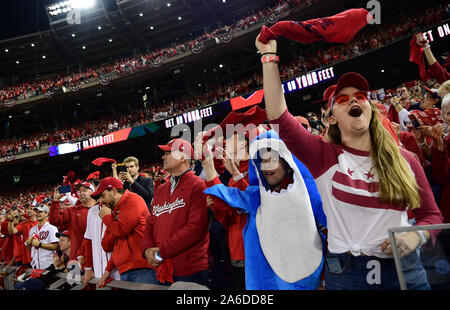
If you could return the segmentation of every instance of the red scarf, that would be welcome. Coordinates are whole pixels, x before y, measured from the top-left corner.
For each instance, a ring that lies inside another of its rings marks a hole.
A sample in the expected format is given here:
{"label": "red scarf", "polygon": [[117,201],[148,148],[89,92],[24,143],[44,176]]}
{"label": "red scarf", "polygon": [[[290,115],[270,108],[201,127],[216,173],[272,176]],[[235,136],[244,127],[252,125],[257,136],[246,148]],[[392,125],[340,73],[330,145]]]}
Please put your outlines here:
{"label": "red scarf", "polygon": [[265,44],[272,39],[277,39],[278,36],[282,36],[294,41],[302,43],[311,43],[319,41],[323,41],[337,43],[348,43],[360,29],[367,25],[368,21],[371,17],[365,8],[347,10],[335,15],[328,17],[313,19],[305,21],[281,21],[276,23],[270,28],[263,26],[259,37],[259,41]]}

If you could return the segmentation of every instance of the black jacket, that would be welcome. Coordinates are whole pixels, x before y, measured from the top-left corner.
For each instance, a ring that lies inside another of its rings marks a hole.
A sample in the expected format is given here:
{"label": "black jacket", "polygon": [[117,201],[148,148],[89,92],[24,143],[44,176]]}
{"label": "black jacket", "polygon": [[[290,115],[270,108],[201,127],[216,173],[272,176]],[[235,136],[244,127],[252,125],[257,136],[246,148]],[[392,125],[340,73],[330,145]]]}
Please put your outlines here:
{"label": "black jacket", "polygon": [[151,204],[153,198],[154,192],[154,183],[152,179],[150,178],[146,178],[139,175],[132,185],[131,183],[125,182],[123,188],[137,194],[142,197],[145,201],[149,210],[150,210]]}

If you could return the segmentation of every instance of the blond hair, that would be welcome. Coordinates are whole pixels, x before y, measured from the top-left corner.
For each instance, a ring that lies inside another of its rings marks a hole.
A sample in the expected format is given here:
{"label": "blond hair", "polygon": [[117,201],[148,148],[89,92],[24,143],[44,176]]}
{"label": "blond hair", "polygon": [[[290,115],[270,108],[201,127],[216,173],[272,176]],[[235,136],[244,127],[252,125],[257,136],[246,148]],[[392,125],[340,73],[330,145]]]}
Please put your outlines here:
{"label": "blond hair", "polygon": [[441,84],[437,91],[437,94],[442,98],[444,98],[444,96],[450,93],[450,80],[448,80]]}
{"label": "blond hair", "polygon": [[123,162],[123,163],[134,162],[135,166],[138,167],[139,167],[139,161],[136,157],[130,156],[126,158],[125,158]]}
{"label": "blond hair", "polygon": [[[388,131],[383,126],[378,116],[378,111],[374,104],[370,102],[372,110],[372,116],[369,127],[371,139],[371,149],[370,156],[374,159],[375,165],[379,175],[379,195],[380,201],[406,207],[413,209],[420,207],[420,197],[418,191],[418,184],[405,158],[401,155],[399,147]],[[340,145],[342,144],[341,135],[338,126],[334,124],[329,126],[326,135],[329,142]]]}

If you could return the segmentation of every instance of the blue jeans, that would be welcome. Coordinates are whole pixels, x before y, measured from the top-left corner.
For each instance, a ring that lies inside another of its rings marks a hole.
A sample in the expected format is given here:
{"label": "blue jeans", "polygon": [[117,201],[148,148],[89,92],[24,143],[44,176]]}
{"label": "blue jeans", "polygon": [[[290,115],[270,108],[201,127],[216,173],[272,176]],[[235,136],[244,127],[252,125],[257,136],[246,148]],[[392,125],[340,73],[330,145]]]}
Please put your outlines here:
{"label": "blue jeans", "polygon": [[[208,279],[209,271],[207,270],[205,271],[201,271],[190,275],[184,276],[173,276],[173,282],[177,282],[181,281],[186,282],[191,282],[206,286],[208,286]],[[170,285],[172,283],[162,283],[158,281],[159,282],[158,284],[166,285]]]}
{"label": "blue jeans", "polygon": [[139,269],[135,269],[129,270],[125,272],[120,275],[120,279],[123,281],[137,282],[151,284],[159,284],[156,279],[156,272],[152,269],[146,268],[143,268]]}
{"label": "blue jeans", "polygon": [[[395,263],[393,258],[384,259],[372,256],[360,256],[356,257],[349,254],[335,254],[329,253],[326,258],[325,283],[326,289],[333,290],[396,290],[400,289]],[[426,273],[421,262],[418,249],[401,259],[402,266],[406,284],[407,290],[430,290],[430,286],[428,282]]]}

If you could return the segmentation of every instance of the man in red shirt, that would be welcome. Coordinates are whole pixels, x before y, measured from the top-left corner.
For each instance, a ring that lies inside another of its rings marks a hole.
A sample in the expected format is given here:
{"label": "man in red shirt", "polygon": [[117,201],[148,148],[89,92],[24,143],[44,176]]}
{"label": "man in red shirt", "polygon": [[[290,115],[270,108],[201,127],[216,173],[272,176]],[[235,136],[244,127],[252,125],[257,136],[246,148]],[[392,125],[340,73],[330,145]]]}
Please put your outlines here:
{"label": "man in red shirt", "polygon": [[112,252],[111,258],[108,262],[106,269],[98,284],[99,286],[103,285],[110,275],[113,269],[117,268],[121,280],[125,281],[157,284],[154,271],[146,259],[142,257],[140,248],[149,212],[146,204],[143,198],[139,195],[123,189],[123,184],[119,179],[112,177],[107,177],[101,181],[96,191],[91,194],[92,198],[97,199],[102,206],[98,214],[106,228],[102,241],[102,247],[106,253]]}
{"label": "man in red shirt", "polygon": [[[8,235],[8,226],[9,222],[8,218],[4,218],[6,219],[1,223],[1,234],[3,235],[3,239],[1,255],[3,260],[5,264],[9,265],[11,262],[14,256],[13,251],[14,247],[14,243],[13,236]],[[6,215],[8,216],[10,212],[13,212],[11,211]]]}
{"label": "man in red shirt", "polygon": [[61,227],[67,227],[67,229],[71,231],[71,245],[70,260],[77,260],[81,253],[81,247],[84,237],[85,229],[86,231],[87,216],[89,209],[96,204],[95,200],[91,198],[90,194],[94,193],[94,187],[90,182],[79,183],[77,187],[79,191],[79,198],[75,206],[64,210],[60,210],[60,199],[63,195],[59,193],[59,188],[55,188],[53,200],[51,204],[49,216],[49,221],[52,225],[57,226],[61,231]]}
{"label": "man in red shirt", "polygon": [[36,219],[35,211],[31,207],[28,211],[27,217],[21,216],[15,217],[18,215],[17,210],[13,211],[15,218],[9,222],[8,227],[8,232],[10,235],[14,235],[15,240],[18,240],[17,247],[20,251],[21,255],[21,261],[23,266],[31,267],[30,263],[32,261],[30,249],[25,246],[25,240],[27,240],[29,236],[29,232],[32,227],[37,225],[38,223]]}
{"label": "man in red shirt", "polygon": [[209,237],[208,230],[208,211],[206,205],[206,196],[203,192],[206,188],[203,180],[194,174],[191,168],[191,161],[193,154],[192,146],[184,139],[174,139],[166,145],[158,145],[165,153],[162,157],[164,161],[163,169],[171,174],[169,181],[159,186],[156,190],[151,208],[151,215],[148,219],[147,225],[142,244],[142,252],[150,264],[157,269],[157,278],[161,283],[182,281],[193,282],[206,286],[208,282],[208,271],[209,267],[208,258]]}

